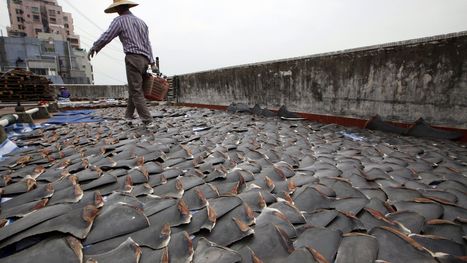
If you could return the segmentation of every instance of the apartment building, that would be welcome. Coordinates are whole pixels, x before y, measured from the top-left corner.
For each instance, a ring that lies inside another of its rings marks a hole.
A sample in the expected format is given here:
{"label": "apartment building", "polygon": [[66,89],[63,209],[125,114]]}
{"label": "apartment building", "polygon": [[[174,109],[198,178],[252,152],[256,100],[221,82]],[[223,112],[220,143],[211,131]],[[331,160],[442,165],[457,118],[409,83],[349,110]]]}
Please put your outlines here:
{"label": "apartment building", "polygon": [[72,48],[69,41],[64,40],[62,36],[52,34],[40,33],[39,38],[21,37],[0,37],[0,72],[5,72],[12,69],[21,68],[28,70],[38,75],[45,76],[55,84],[93,84],[94,80],[92,67],[86,55],[86,51],[82,49]]}
{"label": "apartment building", "polygon": [[71,46],[75,48],[80,48],[80,39],[78,35],[75,35],[74,30],[73,19],[71,14],[63,11],[62,7],[58,4],[56,0],[7,0],[7,4],[10,17],[11,26],[7,28],[8,36],[15,37],[28,37],[37,38],[40,33],[49,33],[63,36],[66,40],[70,42]]}
{"label": "apartment building", "polygon": [[15,68],[23,68],[46,77],[56,84],[93,84],[93,72],[92,67],[86,55],[86,51],[80,48],[80,37],[74,33],[73,19],[71,13],[63,12],[62,6],[58,5],[57,0],[7,0],[7,4],[9,13],[11,26],[7,27],[8,37],[0,37],[0,72],[9,70]]}

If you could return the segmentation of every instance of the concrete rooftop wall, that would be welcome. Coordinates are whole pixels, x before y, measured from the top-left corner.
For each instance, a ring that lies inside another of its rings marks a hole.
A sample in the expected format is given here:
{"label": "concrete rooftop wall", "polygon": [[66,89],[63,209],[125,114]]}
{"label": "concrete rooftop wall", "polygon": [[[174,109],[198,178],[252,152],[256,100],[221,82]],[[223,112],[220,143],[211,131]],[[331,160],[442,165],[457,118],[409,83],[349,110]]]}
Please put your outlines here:
{"label": "concrete rooftop wall", "polygon": [[246,103],[252,106],[257,103],[270,109],[277,109],[284,104],[293,111],[315,114],[367,119],[377,114],[388,120],[408,123],[422,117],[434,125],[467,129],[467,32],[460,33],[338,52],[284,60],[234,67],[179,76],[178,99],[180,103],[218,105],[228,106],[232,101]]}
{"label": "concrete rooftop wall", "polygon": [[128,98],[128,89],[126,85],[77,85],[70,84],[66,85],[53,85],[56,90],[57,96],[61,87],[66,87],[70,91],[71,95],[71,99],[89,99],[89,100],[106,98],[107,99],[119,99]]}

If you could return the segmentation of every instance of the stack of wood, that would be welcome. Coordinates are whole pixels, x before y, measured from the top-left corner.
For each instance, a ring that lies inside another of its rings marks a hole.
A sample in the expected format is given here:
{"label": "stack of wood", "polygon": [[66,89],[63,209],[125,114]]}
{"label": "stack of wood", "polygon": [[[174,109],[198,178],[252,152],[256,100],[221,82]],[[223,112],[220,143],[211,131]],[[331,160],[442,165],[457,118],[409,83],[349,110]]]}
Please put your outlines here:
{"label": "stack of wood", "polygon": [[29,71],[22,69],[16,69],[6,72],[0,73],[0,101],[6,102],[27,101],[39,101],[43,100],[48,101],[55,101],[55,89],[49,85],[52,83],[46,78],[42,76],[36,75]]}

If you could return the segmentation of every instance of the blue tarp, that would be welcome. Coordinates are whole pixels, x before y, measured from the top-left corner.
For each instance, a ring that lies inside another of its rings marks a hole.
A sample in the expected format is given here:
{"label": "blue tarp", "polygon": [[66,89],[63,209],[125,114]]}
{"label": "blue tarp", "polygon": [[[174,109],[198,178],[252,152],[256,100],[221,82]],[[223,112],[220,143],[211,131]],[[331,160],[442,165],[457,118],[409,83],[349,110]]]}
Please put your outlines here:
{"label": "blue tarp", "polygon": [[71,110],[69,111],[60,112],[53,115],[56,116],[66,116],[83,115],[90,115],[94,113],[96,111],[90,110]]}
{"label": "blue tarp", "polygon": [[8,126],[4,128],[4,129],[7,134],[7,138],[4,142],[0,144],[0,161],[9,158],[4,156],[16,151],[17,150],[23,148],[27,148],[27,146],[23,147],[19,146],[13,141],[9,140],[11,139],[15,140],[25,134],[33,132],[36,129],[45,128],[51,124],[38,125],[34,124],[22,123],[16,123]]}
{"label": "blue tarp", "polygon": [[0,146],[0,161],[5,159],[3,157],[3,156],[8,154],[18,149],[18,147],[15,143],[8,139],[6,139]]}
{"label": "blue tarp", "polygon": [[14,136],[19,135],[26,133],[31,132],[36,129],[44,127],[41,125],[30,124],[24,123],[16,123],[5,127],[5,131],[7,134],[9,139],[10,138]]}
{"label": "blue tarp", "polygon": [[85,123],[100,122],[104,121],[104,119],[100,117],[94,116],[91,115],[95,112],[91,110],[78,110],[74,111],[67,111],[56,114],[46,122],[49,124],[58,124],[79,123]]}
{"label": "blue tarp", "polygon": [[[49,119],[47,123],[40,125],[31,124],[23,123],[16,123],[5,127],[5,131],[9,138],[16,137],[34,131],[35,129],[42,128],[55,124],[79,123],[100,122],[105,119],[91,115],[95,112],[91,110],[78,110],[76,111],[68,111],[55,114],[54,117]],[[0,145],[0,160],[6,155],[18,149],[18,146],[13,142],[8,139],[1,144]]]}

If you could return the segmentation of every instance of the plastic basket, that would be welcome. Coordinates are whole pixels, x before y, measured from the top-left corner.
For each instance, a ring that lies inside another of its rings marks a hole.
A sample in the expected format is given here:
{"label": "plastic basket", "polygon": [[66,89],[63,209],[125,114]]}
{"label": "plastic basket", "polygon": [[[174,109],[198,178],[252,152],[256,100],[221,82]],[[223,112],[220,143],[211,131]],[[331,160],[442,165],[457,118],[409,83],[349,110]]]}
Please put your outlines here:
{"label": "plastic basket", "polygon": [[147,73],[144,78],[143,85],[144,95],[147,100],[158,101],[164,101],[166,98],[169,88],[169,84],[167,80],[155,74]]}

